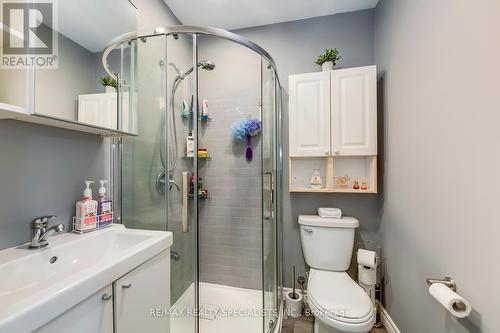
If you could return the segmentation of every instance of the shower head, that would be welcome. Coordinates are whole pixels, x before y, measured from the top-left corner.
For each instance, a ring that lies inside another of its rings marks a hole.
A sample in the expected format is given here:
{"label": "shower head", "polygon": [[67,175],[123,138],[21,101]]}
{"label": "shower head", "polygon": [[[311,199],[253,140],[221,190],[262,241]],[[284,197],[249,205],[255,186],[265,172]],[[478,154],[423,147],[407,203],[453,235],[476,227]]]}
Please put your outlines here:
{"label": "shower head", "polygon": [[202,60],[198,62],[198,66],[199,66],[203,69],[209,71],[214,70],[216,66],[215,65],[213,62],[205,60]]}
{"label": "shower head", "polygon": [[182,75],[182,73],[179,68],[174,64],[176,63],[170,62],[169,65],[175,69],[178,75]]}

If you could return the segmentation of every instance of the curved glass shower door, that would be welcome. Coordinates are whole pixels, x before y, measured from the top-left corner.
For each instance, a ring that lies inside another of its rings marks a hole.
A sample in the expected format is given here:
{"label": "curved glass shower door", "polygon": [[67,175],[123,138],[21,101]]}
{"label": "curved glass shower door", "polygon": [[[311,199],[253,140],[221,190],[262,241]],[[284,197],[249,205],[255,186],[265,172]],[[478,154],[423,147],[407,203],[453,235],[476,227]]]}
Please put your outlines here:
{"label": "curved glass shower door", "polygon": [[171,273],[170,332],[175,333],[263,333],[272,332],[279,321],[280,293],[280,172],[281,144],[279,139],[280,107],[280,85],[270,57],[255,45],[230,38],[224,33],[211,35],[206,29],[199,32],[182,32],[183,27],[178,27],[181,31],[136,38],[137,47],[138,137],[123,139],[121,150],[121,191],[122,221],[127,227],[170,231],[174,234],[171,250]]}

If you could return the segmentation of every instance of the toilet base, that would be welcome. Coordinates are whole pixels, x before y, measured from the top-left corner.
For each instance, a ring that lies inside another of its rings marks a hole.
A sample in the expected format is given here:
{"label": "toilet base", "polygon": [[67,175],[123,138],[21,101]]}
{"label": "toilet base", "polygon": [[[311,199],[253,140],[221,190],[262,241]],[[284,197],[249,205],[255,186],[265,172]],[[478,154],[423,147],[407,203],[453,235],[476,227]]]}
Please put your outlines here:
{"label": "toilet base", "polygon": [[[324,325],[321,321],[316,318],[315,317],[314,329],[314,333],[349,333],[349,332],[341,330],[335,329],[335,328]],[[369,331],[365,332],[362,333],[369,333]]]}

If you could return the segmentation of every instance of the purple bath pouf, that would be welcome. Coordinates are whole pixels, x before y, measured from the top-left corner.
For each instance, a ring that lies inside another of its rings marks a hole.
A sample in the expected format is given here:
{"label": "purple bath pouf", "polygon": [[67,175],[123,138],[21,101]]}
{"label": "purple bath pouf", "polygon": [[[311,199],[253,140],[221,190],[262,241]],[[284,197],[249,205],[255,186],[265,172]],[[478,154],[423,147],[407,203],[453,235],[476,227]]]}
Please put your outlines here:
{"label": "purple bath pouf", "polygon": [[232,136],[235,141],[245,141],[247,136],[254,136],[258,135],[261,131],[261,121],[257,119],[253,118],[242,120],[236,122],[231,125],[231,132]]}
{"label": "purple bath pouf", "polygon": [[253,118],[252,118],[245,120],[245,126],[247,134],[247,135],[251,136],[255,136],[259,134],[261,130],[261,121],[257,119]]}

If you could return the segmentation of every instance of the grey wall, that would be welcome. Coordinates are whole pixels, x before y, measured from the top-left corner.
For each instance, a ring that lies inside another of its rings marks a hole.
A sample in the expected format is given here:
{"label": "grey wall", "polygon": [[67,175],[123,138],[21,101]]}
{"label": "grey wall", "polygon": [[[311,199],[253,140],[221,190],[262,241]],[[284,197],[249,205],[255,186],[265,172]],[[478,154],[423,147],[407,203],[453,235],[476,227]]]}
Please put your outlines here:
{"label": "grey wall", "polygon": [[31,236],[30,221],[37,216],[54,214],[58,216],[57,223],[65,223],[67,230],[71,230],[71,218],[74,214],[76,200],[81,198],[84,187],[84,180],[88,179],[92,180],[105,179],[104,157],[105,153],[101,138],[93,135],[14,121],[10,120],[0,120],[0,189],[0,250],[30,241]]}
{"label": "grey wall", "polygon": [[[498,219],[498,198],[500,159],[498,154],[500,113],[500,102],[498,98],[498,79],[500,72],[498,35],[500,31],[500,2],[496,1],[408,1],[382,0],[376,11],[376,60],[383,78],[386,158],[384,213],[381,232],[385,246],[387,278],[386,293],[386,307],[401,331],[407,333],[432,332],[500,332],[500,323],[498,297],[500,293],[498,255],[498,237],[500,230]],[[470,301],[474,310],[468,319],[458,320],[445,311],[428,293],[424,278],[450,276],[457,281],[459,293]]]}
{"label": "grey wall", "polygon": [[325,48],[336,47],[340,50],[343,58],[339,64],[340,67],[354,67],[374,64],[374,10],[356,12],[322,17],[239,30],[235,32],[244,36],[258,44],[271,54],[276,62],[283,87],[284,155],[283,210],[284,266],[284,284],[290,287],[292,266],[296,265],[298,274],[305,274],[306,269],[301,247],[297,219],[299,214],[316,214],[319,206],[331,206],[341,208],[345,215],[351,215],[359,219],[361,226],[358,235],[360,242],[372,241],[378,244],[379,214],[379,199],[377,195],[302,194],[289,194],[288,189],[288,78],[290,74],[311,72],[320,70],[318,66],[314,64],[315,57],[323,52]]}

